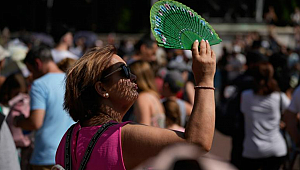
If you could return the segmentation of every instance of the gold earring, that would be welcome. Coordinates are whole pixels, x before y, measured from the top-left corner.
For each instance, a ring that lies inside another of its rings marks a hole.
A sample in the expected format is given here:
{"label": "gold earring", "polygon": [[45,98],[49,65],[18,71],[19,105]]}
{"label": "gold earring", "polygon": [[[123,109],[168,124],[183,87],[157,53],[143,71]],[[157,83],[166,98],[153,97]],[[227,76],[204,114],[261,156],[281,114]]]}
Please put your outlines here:
{"label": "gold earring", "polygon": [[105,98],[109,98],[109,93],[105,93]]}

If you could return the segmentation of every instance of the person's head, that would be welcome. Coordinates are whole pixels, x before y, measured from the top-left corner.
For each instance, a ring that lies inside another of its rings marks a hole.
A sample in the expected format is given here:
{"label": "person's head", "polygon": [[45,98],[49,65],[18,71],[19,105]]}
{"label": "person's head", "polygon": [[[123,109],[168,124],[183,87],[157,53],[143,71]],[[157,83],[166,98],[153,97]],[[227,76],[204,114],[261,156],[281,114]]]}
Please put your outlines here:
{"label": "person's head", "polygon": [[253,71],[254,85],[254,92],[262,95],[266,95],[270,94],[275,91],[280,91],[280,89],[278,86],[277,81],[273,78],[274,72],[273,66],[268,62],[260,62],[260,63],[253,67]]}
{"label": "person's head", "polygon": [[155,61],[156,61],[156,53],[158,46],[157,48],[157,43],[150,38],[151,37],[145,36],[144,36],[136,43],[134,47],[137,55],[139,55],[142,60],[150,62]]}
{"label": "person's head", "polygon": [[70,58],[66,58],[62,60],[58,63],[57,64],[57,65],[59,68],[60,69],[64,72],[66,72],[68,68],[72,66],[76,61],[76,59]]}
{"label": "person's head", "polygon": [[108,44],[113,45],[115,44],[116,36],[116,34],[112,32],[113,33],[109,33],[107,37],[107,40]]}
{"label": "person's head", "polygon": [[157,92],[157,88],[155,82],[155,77],[154,72],[151,67],[151,65],[147,62],[142,60],[138,60],[129,65],[130,68],[133,74],[136,75],[137,79],[136,82],[138,86],[139,90],[139,92],[146,91],[148,91]]}
{"label": "person's head", "polygon": [[26,81],[24,77],[21,73],[14,73],[7,77],[0,89],[0,103],[7,105],[9,101],[10,100],[14,97],[18,95],[20,93],[27,93],[28,91],[28,87]]}
{"label": "person's head", "polygon": [[168,71],[165,77],[164,78],[163,91],[163,95],[166,97],[168,97],[172,95],[176,95],[184,86],[185,83],[180,72],[176,70],[172,70],[174,71]]}
{"label": "person's head", "polygon": [[261,52],[255,51],[249,51],[248,53],[247,51],[246,58],[246,64],[248,68],[249,69],[250,69],[254,66],[261,62],[263,62],[268,61],[267,57],[260,53]]}
{"label": "person's head", "polygon": [[64,109],[69,112],[74,121],[84,121],[95,116],[107,116],[121,120],[124,115],[138,97],[137,86],[134,82],[135,80],[135,76],[131,74],[123,59],[116,55],[116,49],[111,44],[102,48],[98,47],[93,48],[88,51],[68,69],[66,77],[66,88],[64,102]]}
{"label": "person's head", "polygon": [[163,102],[163,105],[165,109],[166,121],[166,125],[167,127],[172,125],[176,124],[180,126],[181,125],[181,121],[180,112],[179,106],[175,100],[171,99],[167,99],[167,100]]}
{"label": "person's head", "polygon": [[274,6],[270,6],[268,7],[269,11],[270,12],[274,12],[275,11]]}
{"label": "person's head", "polygon": [[73,33],[72,29],[67,26],[68,25],[62,24],[58,24],[54,26],[52,33],[55,44],[58,45],[62,43],[66,44],[69,47],[73,45]]}
{"label": "person's head", "polygon": [[191,71],[191,69],[185,62],[181,62],[174,60],[172,60],[168,63],[167,68],[167,69],[173,71],[173,70],[178,71],[180,72],[184,81],[187,81],[188,77],[189,71]]}
{"label": "person's head", "polygon": [[33,79],[36,79],[42,76],[47,73],[49,68],[48,69],[46,65],[50,62],[53,62],[53,59],[51,53],[50,48],[46,46],[35,46],[37,47],[33,47],[27,54],[24,60],[23,61],[26,65],[29,71],[32,73]]}

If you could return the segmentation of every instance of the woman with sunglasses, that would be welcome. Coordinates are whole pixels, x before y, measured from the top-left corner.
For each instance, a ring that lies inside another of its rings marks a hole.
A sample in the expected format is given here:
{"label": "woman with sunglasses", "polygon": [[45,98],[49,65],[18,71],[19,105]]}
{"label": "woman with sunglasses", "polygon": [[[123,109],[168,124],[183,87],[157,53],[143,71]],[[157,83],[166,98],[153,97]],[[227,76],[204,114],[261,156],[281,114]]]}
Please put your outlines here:
{"label": "woman with sunglasses", "polygon": [[[135,82],[136,76],[131,74],[123,59],[115,54],[115,50],[113,46],[107,46],[103,48],[94,48],[82,56],[67,72],[64,108],[68,111],[71,117],[77,122],[64,136],[61,141],[56,154],[56,164],[60,165],[66,169],[132,169],[150,158],[156,155],[165,147],[171,144],[182,142],[186,142],[195,144],[201,147],[205,153],[210,150],[212,143],[214,131],[215,113],[214,91],[213,82],[216,65],[216,58],[207,41],[201,41],[199,53],[199,42],[195,41],[192,48],[193,56],[193,72],[195,76],[195,103],[185,133],[161,128],[128,122],[121,122],[122,118],[138,97],[137,86]],[[111,126],[106,123],[117,123]],[[104,128],[106,128],[106,131],[98,132]]]}

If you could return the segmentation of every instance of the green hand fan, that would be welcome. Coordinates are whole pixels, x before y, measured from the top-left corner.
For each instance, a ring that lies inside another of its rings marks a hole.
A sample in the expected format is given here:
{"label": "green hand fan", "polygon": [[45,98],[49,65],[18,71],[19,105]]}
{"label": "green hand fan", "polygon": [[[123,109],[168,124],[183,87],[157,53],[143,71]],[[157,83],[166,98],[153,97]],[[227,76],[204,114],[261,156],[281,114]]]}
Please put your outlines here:
{"label": "green hand fan", "polygon": [[185,49],[190,50],[195,40],[201,41],[203,39],[209,41],[210,45],[220,44],[221,40],[218,35],[212,27],[199,15],[194,11],[188,7],[176,1],[170,0],[162,0],[155,3],[152,7],[150,13],[150,17],[151,29],[154,36],[158,43],[158,45],[166,48],[181,49]]}

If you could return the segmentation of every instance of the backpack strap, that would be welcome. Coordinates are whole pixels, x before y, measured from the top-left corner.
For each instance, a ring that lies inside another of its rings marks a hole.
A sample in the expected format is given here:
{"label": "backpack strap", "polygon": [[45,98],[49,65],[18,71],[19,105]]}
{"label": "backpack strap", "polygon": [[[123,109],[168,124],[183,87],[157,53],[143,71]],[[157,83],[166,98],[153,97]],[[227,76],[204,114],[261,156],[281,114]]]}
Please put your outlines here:
{"label": "backpack strap", "polygon": [[70,145],[71,147],[70,143],[73,130],[76,124],[74,124],[68,129],[67,133],[65,147],[64,157],[65,161],[65,168],[66,170],[70,170],[72,169],[71,165],[72,167],[72,162],[71,164],[72,160],[71,151]]}
{"label": "backpack strap", "polygon": [[[104,124],[99,128],[99,129],[94,135],[90,141],[83,158],[80,164],[79,170],[84,170],[90,157],[94,147],[98,140],[101,135],[111,126],[116,124],[118,123],[109,122]],[[65,148],[65,169],[67,170],[71,170],[72,168],[71,169],[72,164],[71,143],[70,144],[73,129],[75,124],[73,124],[68,130],[67,132]]]}
{"label": "backpack strap", "polygon": [[5,119],[5,115],[3,113],[1,105],[0,108],[0,130],[2,126],[2,122],[3,123]]}
{"label": "backpack strap", "polygon": [[108,122],[101,126],[94,136],[92,138],[88,146],[84,156],[81,162],[80,166],[78,170],[84,170],[87,163],[90,157],[94,147],[98,140],[101,135],[111,126],[116,124],[118,123]]}

